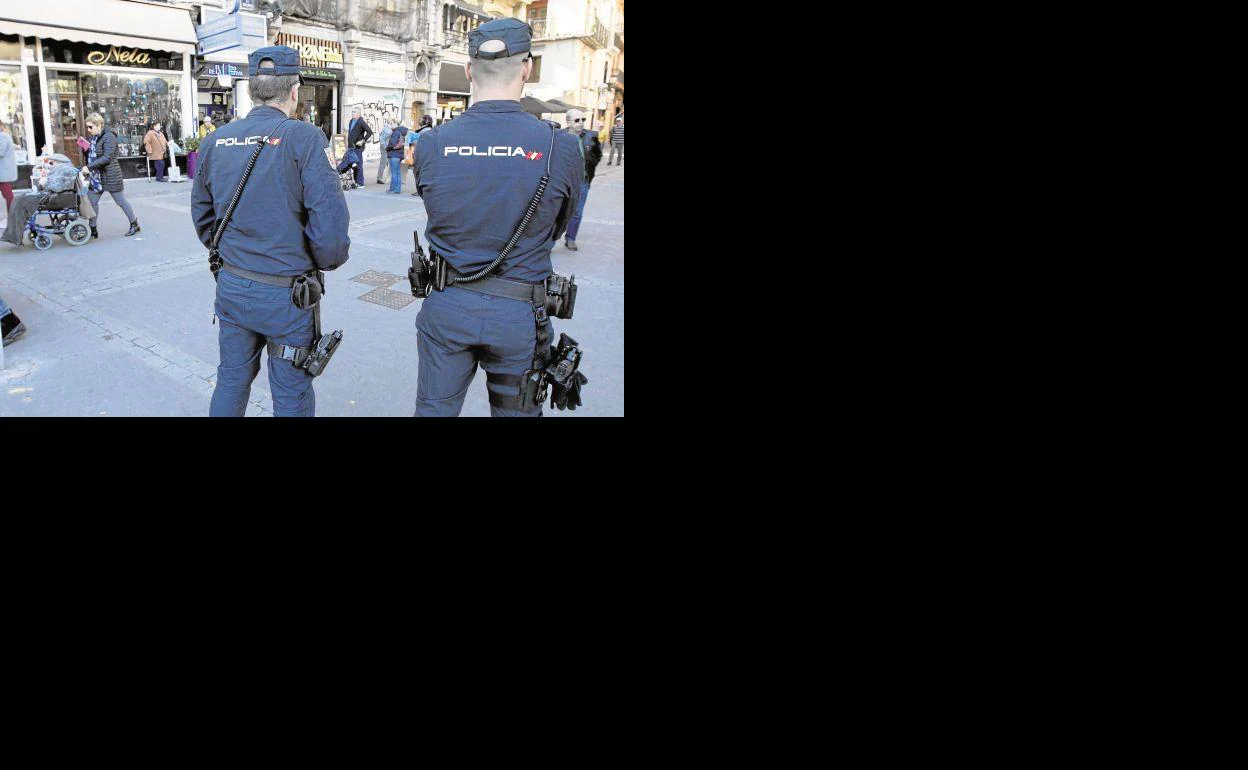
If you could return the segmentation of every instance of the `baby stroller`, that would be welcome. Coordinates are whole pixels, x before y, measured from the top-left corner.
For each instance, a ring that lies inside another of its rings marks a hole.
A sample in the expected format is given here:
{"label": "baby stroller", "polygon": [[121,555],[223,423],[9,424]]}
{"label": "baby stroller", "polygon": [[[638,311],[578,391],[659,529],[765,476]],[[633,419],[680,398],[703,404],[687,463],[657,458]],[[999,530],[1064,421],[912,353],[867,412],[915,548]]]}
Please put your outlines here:
{"label": "baby stroller", "polygon": [[[38,209],[30,214],[26,224],[28,235],[38,250],[48,250],[52,244],[52,235],[62,235],[72,246],[81,246],[91,239],[90,221],[80,214],[78,193],[74,191],[65,192],[47,192],[40,195]],[[44,226],[37,223],[40,216],[46,216],[49,220]]]}
{"label": "baby stroller", "polygon": [[332,166],[339,172],[341,188],[344,192],[361,186],[355,182],[356,169],[361,160],[358,153],[352,150],[347,150],[344,154],[341,163],[335,162],[333,148],[328,146],[325,150]]}

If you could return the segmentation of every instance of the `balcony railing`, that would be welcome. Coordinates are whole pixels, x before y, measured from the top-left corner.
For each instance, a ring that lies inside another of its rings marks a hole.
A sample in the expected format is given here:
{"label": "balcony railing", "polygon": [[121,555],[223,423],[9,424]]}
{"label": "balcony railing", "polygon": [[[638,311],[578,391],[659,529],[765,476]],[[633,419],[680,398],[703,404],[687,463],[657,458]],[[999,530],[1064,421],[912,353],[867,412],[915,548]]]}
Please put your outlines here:
{"label": "balcony railing", "polygon": [[610,42],[610,34],[607,28],[595,16],[592,36],[595,41],[597,41],[600,47],[605,48],[609,46]]}
{"label": "balcony railing", "polygon": [[449,50],[465,53],[468,51],[468,45],[467,34],[461,31],[448,29],[444,31],[445,43],[449,43]]}

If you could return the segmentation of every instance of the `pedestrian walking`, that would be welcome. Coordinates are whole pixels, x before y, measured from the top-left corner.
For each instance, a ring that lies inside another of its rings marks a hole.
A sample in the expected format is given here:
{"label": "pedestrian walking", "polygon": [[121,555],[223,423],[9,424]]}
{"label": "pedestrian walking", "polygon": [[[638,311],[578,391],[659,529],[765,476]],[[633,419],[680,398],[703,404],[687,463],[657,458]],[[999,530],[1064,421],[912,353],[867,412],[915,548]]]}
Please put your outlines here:
{"label": "pedestrian walking", "polygon": [[[299,51],[286,46],[267,46],[250,53],[248,90],[255,106],[246,116],[220,128],[218,141],[203,146],[192,195],[192,218],[199,240],[211,249],[220,223],[225,223],[216,246],[222,263],[217,278],[214,321],[219,319],[219,365],[209,413],[211,417],[244,416],[252,383],[259,372],[261,352],[267,350],[274,416],[315,416],[314,374],[305,368],[319,338],[319,299],[324,289],[323,271],[334,270],[348,261],[350,217],[339,179],[325,153],[329,141],[317,126],[293,118],[301,82]],[[250,163],[253,171],[243,182]]]}
{"label": "pedestrian walking", "polygon": [[[474,96],[473,104],[458,118],[429,131],[416,145],[417,182],[428,214],[426,236],[434,266],[433,273],[416,271],[415,275],[445,276],[445,281],[434,280],[417,317],[418,357],[416,416],[458,416],[478,366],[485,370],[492,416],[541,416],[544,393],[539,387],[552,360],[550,315],[567,319],[571,313],[547,310],[550,293],[568,285],[553,278],[550,251],[576,208],[584,167],[575,138],[527,115],[520,104],[524,84],[532,74],[531,28],[520,20],[505,18],[485,23],[469,33],[467,74]],[[552,397],[565,405],[578,406],[583,376],[570,365]]]}
{"label": "pedestrian walking", "polygon": [[148,157],[156,165],[156,182],[167,182],[165,175],[165,159],[168,148],[168,142],[162,133],[160,120],[152,124],[143,141]]}
{"label": "pedestrian walking", "polygon": [[619,163],[622,167],[624,148],[624,121],[622,117],[616,119],[615,127],[611,130],[611,148],[608,160],[608,165],[611,165],[616,156],[618,150]]}
{"label": "pedestrian walking", "polygon": [[213,123],[212,117],[207,115],[202,118],[202,123],[199,129],[199,138],[202,140],[207,134],[217,130]]}
{"label": "pedestrian walking", "polygon": [[14,197],[12,185],[17,179],[16,148],[11,136],[10,128],[4,121],[0,120],[0,195],[5,200],[6,212],[11,207]]}
{"label": "pedestrian walking", "polygon": [[389,169],[389,165],[388,158],[384,150],[388,143],[393,132],[394,122],[387,120],[383,123],[383,128],[379,134],[380,144],[382,151],[379,158],[378,171],[376,180],[378,184],[383,184],[386,173]]}
{"label": "pedestrian walking", "polygon": [[601,159],[603,152],[597,133],[584,128],[586,120],[584,113],[578,110],[569,110],[566,116],[569,127],[567,131],[577,137],[579,147],[584,163],[584,180],[581,185],[577,206],[567,228],[565,246],[572,251],[578,250],[575,240],[578,234],[585,206],[596,167]]}
{"label": "pedestrian walking", "polygon": [[99,204],[104,192],[108,193],[129,219],[130,227],[125,236],[133,236],[141,231],[136,215],[124,195],[124,184],[120,165],[117,159],[118,145],[117,135],[113,130],[104,128],[103,119],[98,113],[92,113],[86,118],[85,123],[89,136],[88,162],[82,169],[90,172],[90,187],[89,198],[97,216],[90,218],[90,225],[93,238],[98,238],[97,221],[100,208]]}
{"label": "pedestrian walking", "polygon": [[25,325],[5,301],[0,296],[0,337],[2,337],[2,346],[8,346],[24,334],[27,330]]}
{"label": "pedestrian walking", "polygon": [[406,140],[405,157],[404,162],[412,173],[414,192],[410,195],[420,197],[419,188],[416,184],[417,180],[417,172],[415,164],[415,146],[422,135],[433,128],[433,119],[429,114],[421,117],[419,127],[408,132]]}
{"label": "pedestrian walking", "polygon": [[401,194],[402,190],[403,174],[401,165],[404,155],[405,140],[409,130],[401,124],[393,129],[388,145],[383,143],[390,168],[391,180],[388,193]]}

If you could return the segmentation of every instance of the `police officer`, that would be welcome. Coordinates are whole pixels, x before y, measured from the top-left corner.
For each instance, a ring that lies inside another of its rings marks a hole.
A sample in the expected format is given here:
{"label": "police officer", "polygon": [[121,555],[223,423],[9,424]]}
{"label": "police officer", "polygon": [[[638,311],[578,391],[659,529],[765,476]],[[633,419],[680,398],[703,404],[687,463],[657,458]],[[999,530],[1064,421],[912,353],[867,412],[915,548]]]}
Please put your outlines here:
{"label": "police officer", "polygon": [[527,211],[542,176],[550,175],[541,202],[516,245],[488,279],[449,286],[426,297],[417,318],[419,361],[416,416],[457,416],[479,364],[485,371],[492,416],[541,416],[541,403],[523,406],[520,397],[522,374],[533,366],[539,344],[548,349],[554,332],[543,308],[539,313],[537,301],[552,270],[550,252],[574,212],[585,172],[576,136],[560,131],[524,112],[519,101],[532,68],[530,27],[517,19],[492,20],[469,33],[467,75],[474,87],[474,103],[454,121],[446,122],[423,134],[416,146],[416,178],[429,217],[425,234],[431,250],[449,263],[448,276],[466,276],[487,267],[500,255]]}
{"label": "police officer", "polygon": [[295,279],[314,270],[334,270],[349,259],[349,214],[338,177],[324,150],[328,144],[324,133],[315,126],[289,117],[295,112],[300,84],[298,51],[284,45],[258,49],[249,56],[249,92],[255,106],[245,118],[228,123],[207,136],[202,147],[192,198],[192,216],[200,241],[210,246],[216,226],[224,217],[258,142],[266,142],[218,244],[224,264],[218,276],[214,317],[220,321],[220,363],[209,416],[243,416],[262,350],[267,348],[274,416],[315,416],[315,400],[311,375],[293,362],[314,343],[313,309],[300,309],[291,302]]}

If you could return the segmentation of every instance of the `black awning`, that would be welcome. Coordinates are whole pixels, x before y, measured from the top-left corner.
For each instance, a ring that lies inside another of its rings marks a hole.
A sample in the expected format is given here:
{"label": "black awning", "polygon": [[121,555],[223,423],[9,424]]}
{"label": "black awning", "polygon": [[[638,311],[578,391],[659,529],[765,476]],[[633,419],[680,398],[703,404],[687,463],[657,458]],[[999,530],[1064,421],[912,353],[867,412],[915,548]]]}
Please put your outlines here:
{"label": "black awning", "polygon": [[566,112],[569,110],[577,110],[583,112],[588,112],[587,108],[580,106],[567,103],[559,99],[548,99],[544,101],[548,104],[557,107],[559,112]]}
{"label": "black awning", "polygon": [[458,64],[443,62],[440,67],[438,91],[470,93],[471,89],[464,68],[464,64]]}
{"label": "black awning", "polygon": [[536,115],[561,112],[562,110],[556,108],[549,104],[530,96],[524,96],[520,101],[523,110],[528,113]]}
{"label": "black awning", "polygon": [[464,14],[474,16],[483,21],[491,21],[494,17],[482,8],[463,0],[455,0],[455,4]]}

